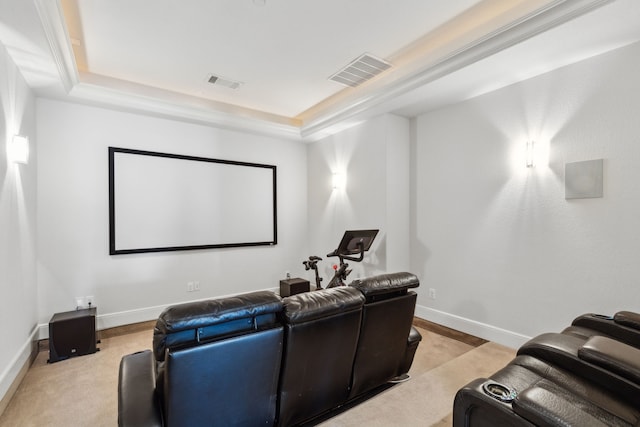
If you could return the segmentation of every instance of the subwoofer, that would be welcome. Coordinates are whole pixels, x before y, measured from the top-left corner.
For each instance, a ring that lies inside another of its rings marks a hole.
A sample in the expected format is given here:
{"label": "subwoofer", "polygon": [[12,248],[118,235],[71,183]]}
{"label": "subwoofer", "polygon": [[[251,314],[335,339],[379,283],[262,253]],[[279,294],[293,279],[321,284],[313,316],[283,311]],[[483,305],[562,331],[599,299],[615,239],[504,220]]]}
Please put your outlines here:
{"label": "subwoofer", "polygon": [[52,363],[72,357],[94,353],[99,350],[96,346],[96,307],[85,309],[81,309],[68,312],[54,314],[49,323],[49,358],[48,362]]}

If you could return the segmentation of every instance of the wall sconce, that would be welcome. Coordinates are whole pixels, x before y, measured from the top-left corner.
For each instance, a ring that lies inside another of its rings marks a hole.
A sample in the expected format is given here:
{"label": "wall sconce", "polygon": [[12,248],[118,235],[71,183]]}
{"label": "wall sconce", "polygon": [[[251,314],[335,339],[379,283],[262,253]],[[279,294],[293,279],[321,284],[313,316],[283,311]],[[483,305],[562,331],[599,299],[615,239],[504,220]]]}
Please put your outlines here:
{"label": "wall sconce", "polygon": [[14,135],[11,142],[7,146],[7,153],[8,157],[11,162],[18,163],[27,164],[29,157],[29,141],[27,137],[18,135]]}
{"label": "wall sconce", "polygon": [[346,180],[345,174],[339,173],[333,173],[332,182],[333,189],[338,190],[342,190],[345,188]]}
{"label": "wall sconce", "polygon": [[526,167],[529,168],[535,167],[535,142],[533,141],[527,141],[526,146]]}

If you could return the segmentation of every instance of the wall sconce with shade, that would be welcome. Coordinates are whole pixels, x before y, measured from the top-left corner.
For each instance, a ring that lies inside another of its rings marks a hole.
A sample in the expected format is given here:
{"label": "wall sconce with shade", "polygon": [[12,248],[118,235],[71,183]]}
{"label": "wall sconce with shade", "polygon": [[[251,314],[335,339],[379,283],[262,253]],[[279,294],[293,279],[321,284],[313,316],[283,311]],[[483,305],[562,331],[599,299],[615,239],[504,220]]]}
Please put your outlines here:
{"label": "wall sconce with shade", "polygon": [[526,166],[527,168],[531,168],[535,167],[535,142],[533,141],[527,141],[526,146],[525,156],[526,160]]}
{"label": "wall sconce with shade", "polygon": [[9,161],[16,163],[27,164],[29,157],[29,141],[27,137],[19,135],[14,135],[11,141],[7,146],[7,153]]}
{"label": "wall sconce with shade", "polygon": [[332,180],[332,188],[335,190],[344,190],[344,189],[346,185],[346,177],[344,173],[333,173]]}

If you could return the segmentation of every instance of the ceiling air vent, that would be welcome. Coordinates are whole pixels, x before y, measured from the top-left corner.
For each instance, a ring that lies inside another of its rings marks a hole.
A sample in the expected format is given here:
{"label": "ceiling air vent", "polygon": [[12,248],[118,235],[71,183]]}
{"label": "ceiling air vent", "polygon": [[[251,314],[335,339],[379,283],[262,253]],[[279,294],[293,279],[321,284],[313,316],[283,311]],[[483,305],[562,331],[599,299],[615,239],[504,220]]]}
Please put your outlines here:
{"label": "ceiling air vent", "polygon": [[208,76],[207,81],[209,83],[218,86],[223,86],[232,89],[237,89],[244,83],[235,81],[218,76],[212,74]]}
{"label": "ceiling air vent", "polygon": [[365,53],[349,64],[344,68],[330,77],[328,79],[350,87],[355,87],[374,77],[384,71],[390,68],[391,64],[384,60]]}

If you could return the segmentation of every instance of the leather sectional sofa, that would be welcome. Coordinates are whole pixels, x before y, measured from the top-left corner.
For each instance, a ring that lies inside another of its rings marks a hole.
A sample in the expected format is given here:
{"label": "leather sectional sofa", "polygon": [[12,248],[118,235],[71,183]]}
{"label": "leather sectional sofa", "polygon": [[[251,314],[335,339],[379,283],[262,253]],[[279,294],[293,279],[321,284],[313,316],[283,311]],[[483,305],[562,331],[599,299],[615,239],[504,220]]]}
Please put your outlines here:
{"label": "leather sectional sofa", "polygon": [[408,372],[421,337],[412,325],[417,294],[409,289],[419,286],[417,277],[409,273],[394,273],[356,281],[347,286],[309,292],[282,298],[270,291],[259,291],[231,297],[177,305],[168,308],[160,315],[154,328],[153,349],[123,356],[120,366],[118,393],[118,422],[120,426],[244,426],[297,425],[327,413],[367,394]]}
{"label": "leather sectional sofa", "polygon": [[481,378],[473,381],[458,391],[454,402],[453,423],[455,427],[498,426],[640,426],[640,314],[624,311],[611,317],[594,314],[586,314],[574,319],[571,325],[559,333],[545,333],[530,340],[518,350],[516,358],[489,378]]}

